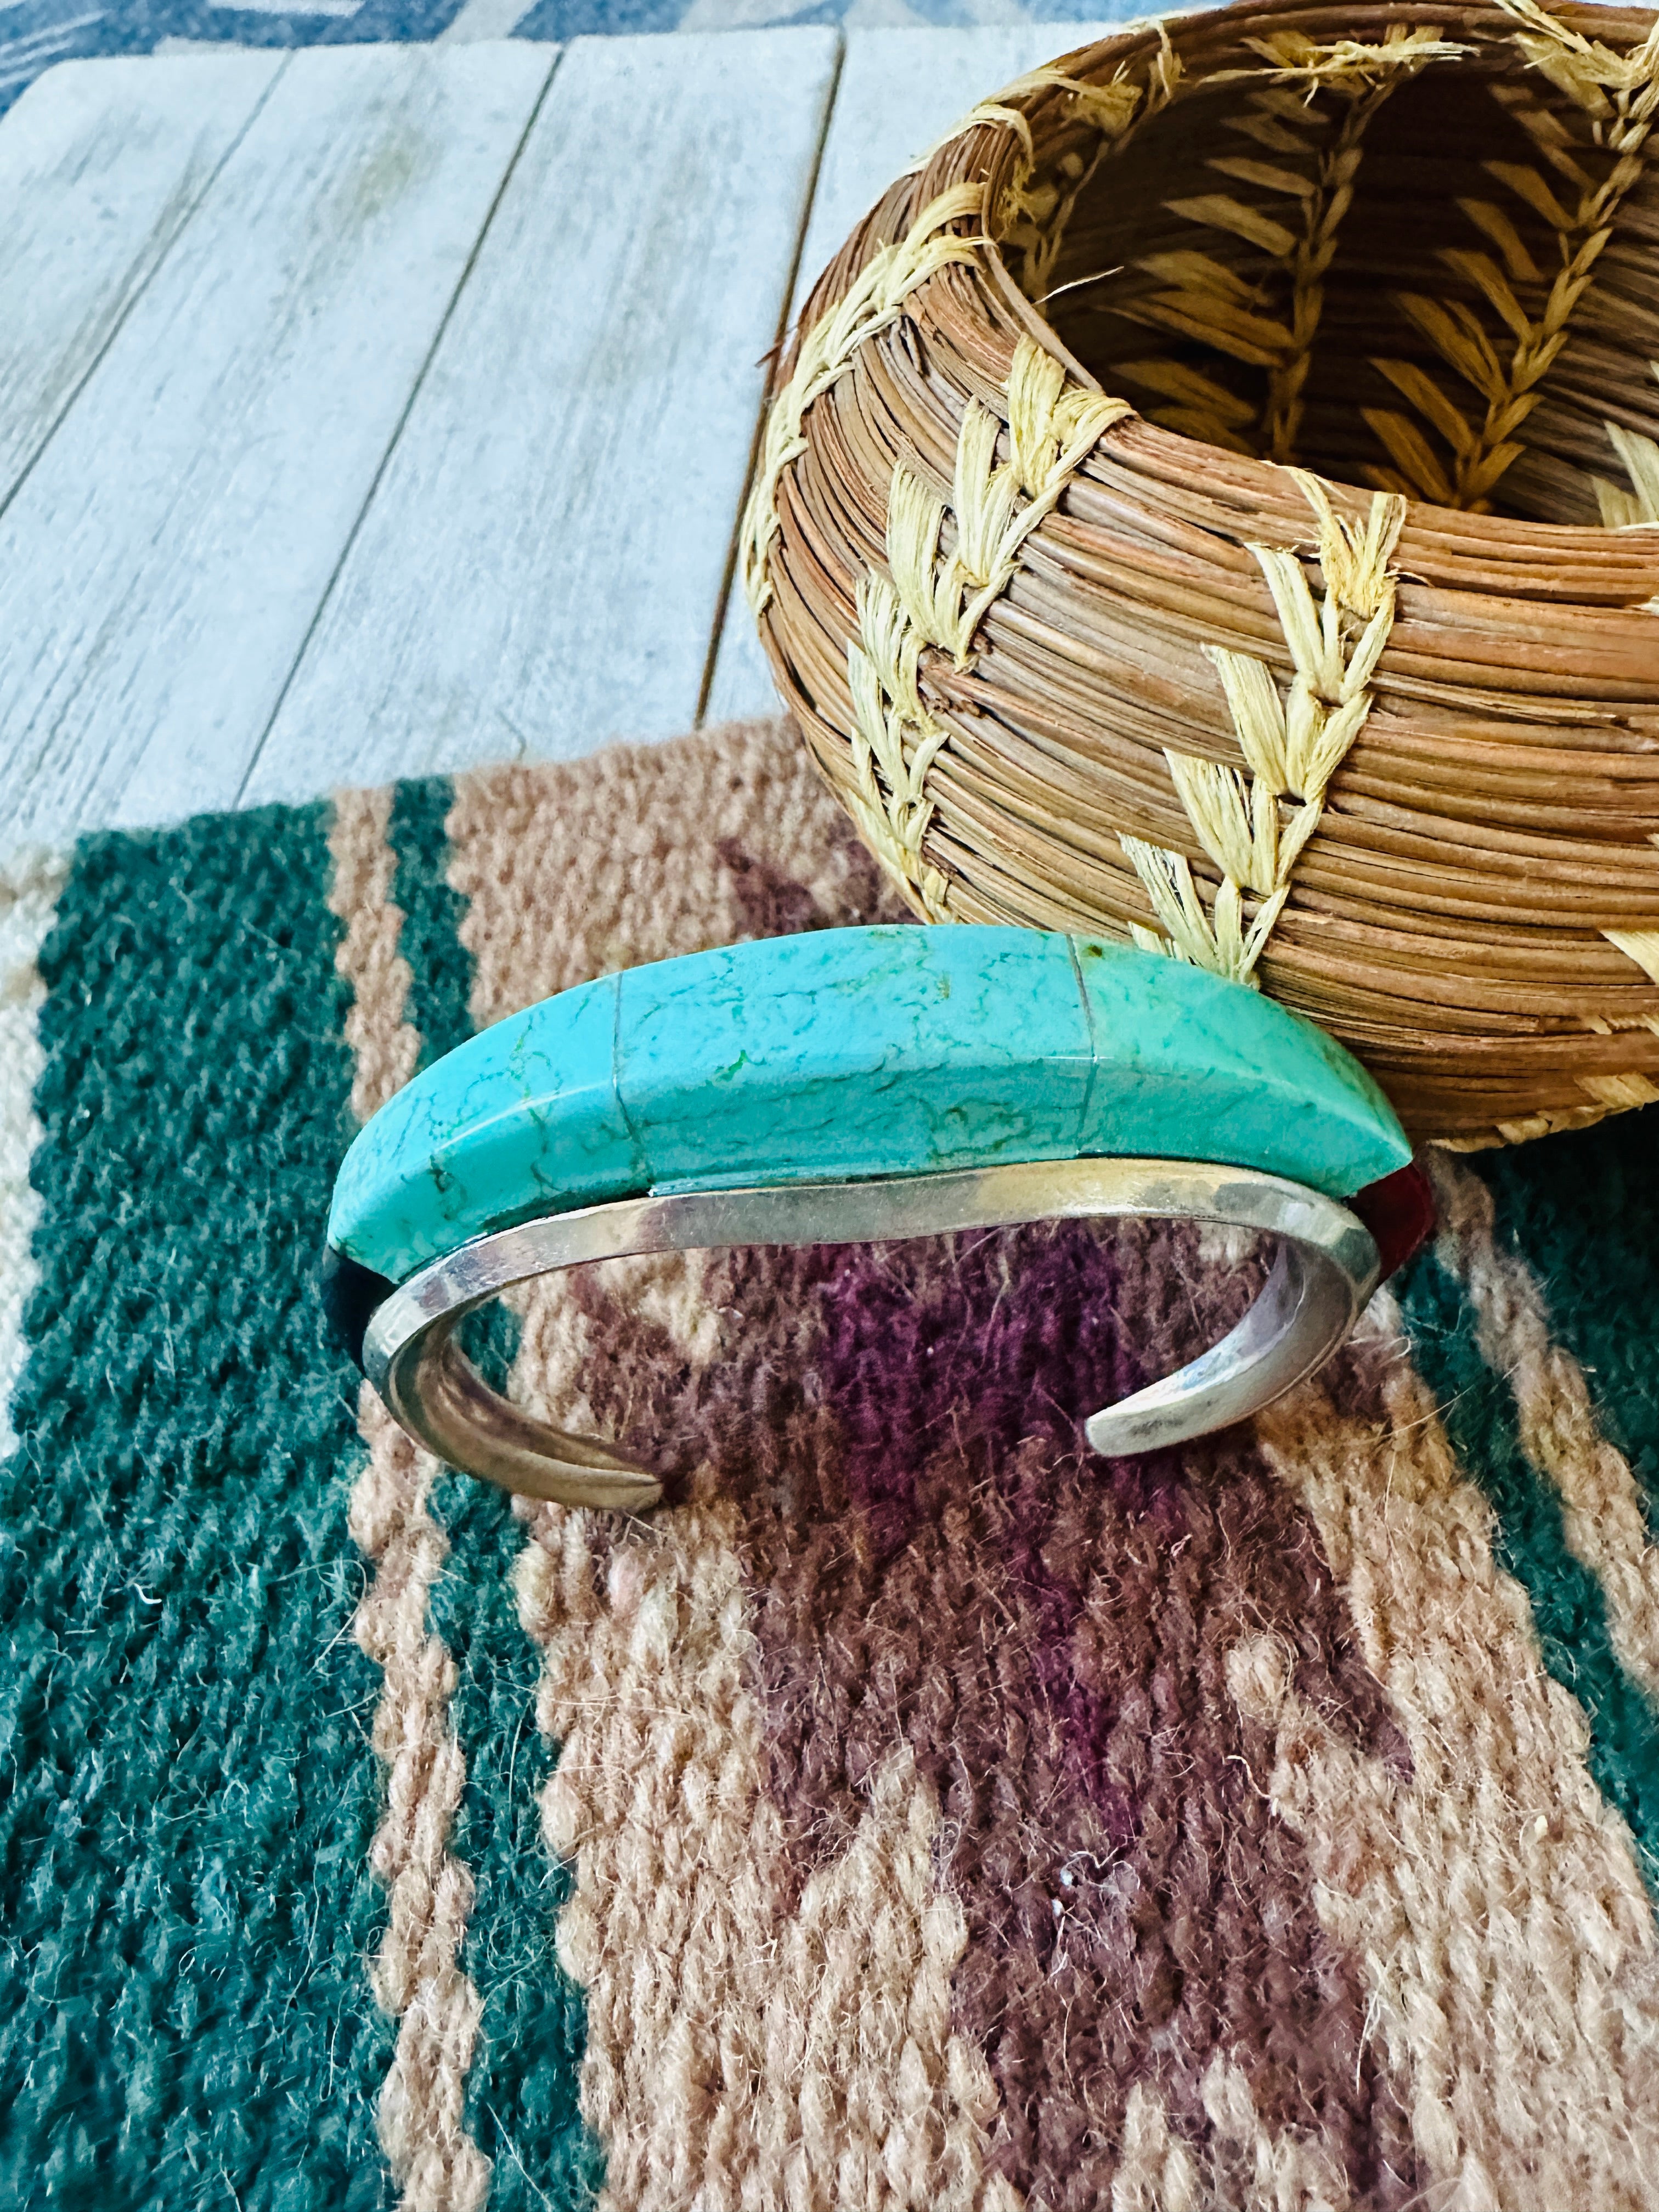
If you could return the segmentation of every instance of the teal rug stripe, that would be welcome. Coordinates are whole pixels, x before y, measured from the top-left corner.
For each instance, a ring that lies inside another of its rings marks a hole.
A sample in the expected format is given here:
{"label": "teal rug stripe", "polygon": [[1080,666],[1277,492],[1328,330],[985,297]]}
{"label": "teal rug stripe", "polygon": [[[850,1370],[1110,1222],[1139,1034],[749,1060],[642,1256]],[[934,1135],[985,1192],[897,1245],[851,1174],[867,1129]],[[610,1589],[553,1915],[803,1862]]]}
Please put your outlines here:
{"label": "teal rug stripe", "polygon": [[[585,1998],[560,1967],[554,1948],[555,1918],[574,1887],[571,1874],[550,1857],[540,1830],[539,1800],[555,1759],[535,1721],[539,1655],[519,1621],[509,1576],[526,1537],[504,1493],[459,1474],[445,1474],[434,1486],[430,1507],[452,1546],[429,1601],[433,1631],[452,1653],[459,1677],[451,1707],[467,1771],[450,1846],[475,1882],[475,1899],[461,1960],[482,2001],[481,2035],[467,2082],[465,2124],[493,2165],[489,2212],[571,2212],[592,2204],[605,2176],[602,2148],[582,2124],[577,2104],[578,2074],[586,2039]],[[422,1066],[471,1036],[471,960],[458,933],[467,904],[447,884],[449,781],[436,777],[396,787],[388,833],[397,861],[392,896],[405,915],[399,942],[414,976],[406,1018],[421,1031]],[[517,1316],[500,1304],[480,1310],[462,1334],[465,1347],[495,1387],[503,1388],[520,1346]]]}
{"label": "teal rug stripe", "polygon": [[1499,1237],[1511,1241],[1539,1275],[1549,1303],[1553,1335],[1583,1365],[1604,1432],[1630,1462],[1645,1510],[1650,1539],[1659,1541],[1659,1109],[1621,1114],[1590,1129],[1474,1158],[1468,1162],[1494,1191]]}
{"label": "teal rug stripe", "polygon": [[1650,1890],[1659,1903],[1659,1712],[1624,1671],[1611,1644],[1601,1582],[1567,1548],[1559,1494],[1529,1462],[1519,1442],[1513,1397],[1506,1378],[1487,1367],[1477,1345],[1474,1310],[1455,1279],[1426,1254],[1402,1278],[1400,1299],[1418,1369],[1437,1400],[1449,1438],[1462,1466],[1495,1509],[1498,1561],[1528,1592],[1546,1667],[1583,1706],[1589,1724],[1589,1767],[1601,1791],[1623,1814],[1636,1839]]}
{"label": "teal rug stripe", "polygon": [[332,1177],[345,1144],[350,1074],[323,811],[263,810],[145,837],[104,836],[82,846],[43,955],[45,1073],[37,1093],[40,1285],[26,1316],[30,1353],[13,1413],[21,1443],[0,1472],[0,1869],[8,1934],[0,1962],[0,2202],[7,2207],[378,2212],[391,2195],[373,2124],[394,2033],[372,2002],[365,1965],[386,1913],[368,1858],[383,1789],[368,1734],[380,1678],[349,1635],[364,1571],[346,1524],[349,1491],[362,1461],[353,1375],[326,1340],[314,1280]]}
{"label": "teal rug stripe", "polygon": [[468,1772],[452,1836],[452,1848],[477,1886],[462,1961],[483,2002],[480,2041],[467,2081],[466,2122],[473,2138],[494,2162],[490,2212],[572,2212],[592,2204],[604,2179],[603,2153],[578,2112],[578,2075],[586,2040],[585,1997],[559,1966],[552,1944],[556,1917],[574,1887],[570,1873],[550,1856],[540,1829],[539,1798],[553,1768],[553,1754],[535,1723],[538,1653],[520,1623],[509,1576],[526,1537],[501,1493],[453,1474],[435,1485],[432,1510],[449,1534],[452,1553],[432,1592],[432,1626],[453,1654],[459,1675],[452,1708]]}
{"label": "teal rug stripe", "polygon": [[398,947],[412,974],[405,1018],[421,1037],[419,1067],[430,1065],[473,1034],[470,1005],[473,963],[459,934],[467,902],[448,884],[447,823],[453,800],[453,783],[447,776],[403,781],[393,787],[387,838],[397,862],[392,897],[404,915]]}

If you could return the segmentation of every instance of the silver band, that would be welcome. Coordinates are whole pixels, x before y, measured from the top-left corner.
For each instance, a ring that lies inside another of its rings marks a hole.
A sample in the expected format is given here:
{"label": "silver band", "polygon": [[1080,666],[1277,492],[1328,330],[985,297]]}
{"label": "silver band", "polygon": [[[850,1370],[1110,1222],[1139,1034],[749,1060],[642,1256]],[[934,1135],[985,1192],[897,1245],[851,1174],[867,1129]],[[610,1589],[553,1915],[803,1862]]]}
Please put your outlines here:
{"label": "silver band", "polygon": [[1269,1232],[1281,1241],[1267,1285],[1243,1319],[1214,1347],[1176,1372],[1091,1417],[1084,1430],[1092,1449],[1118,1457],[1181,1442],[1247,1418],[1314,1371],[1346,1338],[1379,1279],[1379,1252],[1367,1228],[1344,1206],[1306,1188],[1253,1170],[1182,1161],[1086,1158],[876,1180],[658,1194],[544,1217],[476,1239],[408,1279],[376,1310],[363,1339],[364,1370],[402,1427],[441,1460],[507,1489],[569,1504],[641,1510],[659,1502],[663,1488],[654,1474],[612,1447],[539,1422],[488,1388],[452,1340],[464,1313],[517,1282],[586,1262],[676,1249],[885,1241],[1064,1218],[1173,1218]]}

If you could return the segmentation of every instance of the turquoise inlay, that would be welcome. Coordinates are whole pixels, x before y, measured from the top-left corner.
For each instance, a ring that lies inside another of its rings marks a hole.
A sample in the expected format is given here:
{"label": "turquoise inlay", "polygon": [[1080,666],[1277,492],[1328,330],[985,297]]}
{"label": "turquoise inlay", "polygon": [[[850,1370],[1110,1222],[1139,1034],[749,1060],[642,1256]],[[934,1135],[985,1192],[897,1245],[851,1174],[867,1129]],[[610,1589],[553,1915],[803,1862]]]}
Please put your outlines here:
{"label": "turquoise inlay", "polygon": [[330,1241],[362,1263],[396,1279],[480,1231],[535,1212],[572,1207],[641,1191],[649,1181],[646,1161],[617,1104],[613,1074],[617,984],[614,976],[564,993],[471,1039],[404,1088],[360,1133],[340,1172],[331,1219]]}
{"label": "turquoise inlay", "polygon": [[1077,954],[1094,1024],[1098,1073],[1079,1149],[1085,1153],[1215,1159],[1276,1173],[1339,1198],[1350,1194],[1408,1164],[1410,1146],[1379,1087],[1358,1061],[1325,1032],[1258,993],[1198,969],[1128,946],[1077,939]]}
{"label": "turquoise inlay", "polygon": [[909,1173],[1097,1152],[1224,1160],[1346,1194],[1407,1161],[1408,1144],[1380,1091],[1331,1039],[1253,991],[1158,957],[1017,928],[904,927],[823,932],[740,945],[643,968],[561,994],[472,1039],[408,1085],[361,1133],[339,1176],[329,1234],[337,1249],[394,1281],[472,1237],[531,1215],[663,1188]]}
{"label": "turquoise inlay", "polygon": [[622,975],[617,1086],[659,1187],[716,1178],[738,1182],[874,1176],[1075,1155],[1091,1072],[1089,1030],[1066,939],[1024,929],[890,927],[820,932],[669,960]]}

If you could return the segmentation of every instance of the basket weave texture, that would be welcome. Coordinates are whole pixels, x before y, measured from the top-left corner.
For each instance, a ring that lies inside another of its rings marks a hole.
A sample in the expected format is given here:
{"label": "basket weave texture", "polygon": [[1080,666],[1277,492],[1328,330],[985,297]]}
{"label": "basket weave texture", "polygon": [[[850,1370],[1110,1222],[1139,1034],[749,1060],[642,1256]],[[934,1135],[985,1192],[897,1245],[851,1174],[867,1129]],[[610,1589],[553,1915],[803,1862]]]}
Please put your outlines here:
{"label": "basket weave texture", "polygon": [[1378,1075],[1413,1134],[1467,1146],[1517,1140],[1659,1099],[1659,21],[1650,13],[1501,1],[1468,7],[1255,5],[1137,27],[1025,77],[982,105],[882,198],[816,285],[782,362],[741,544],[743,577],[780,690],[861,835],[922,916],[1099,930],[1261,986],[1339,1036]]}

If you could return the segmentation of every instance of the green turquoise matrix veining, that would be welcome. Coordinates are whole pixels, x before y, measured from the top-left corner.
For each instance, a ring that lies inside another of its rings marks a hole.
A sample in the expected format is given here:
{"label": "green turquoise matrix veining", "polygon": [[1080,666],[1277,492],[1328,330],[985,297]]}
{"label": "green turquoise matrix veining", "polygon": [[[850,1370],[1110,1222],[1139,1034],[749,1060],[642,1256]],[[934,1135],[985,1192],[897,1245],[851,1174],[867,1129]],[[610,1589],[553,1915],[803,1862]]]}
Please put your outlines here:
{"label": "green turquoise matrix veining", "polygon": [[352,1260],[394,1282],[471,1237],[532,1216],[673,1188],[899,1175],[1091,1155],[1215,1160],[1282,1176],[1340,1198],[1405,1165],[1410,1146],[1370,1075],[1325,1034],[1255,992],[1186,965],[1124,947],[1013,927],[885,926],[753,942],[635,969],[560,994],[469,1040],[403,1089],[359,1134],[338,1176],[329,1242]]}

